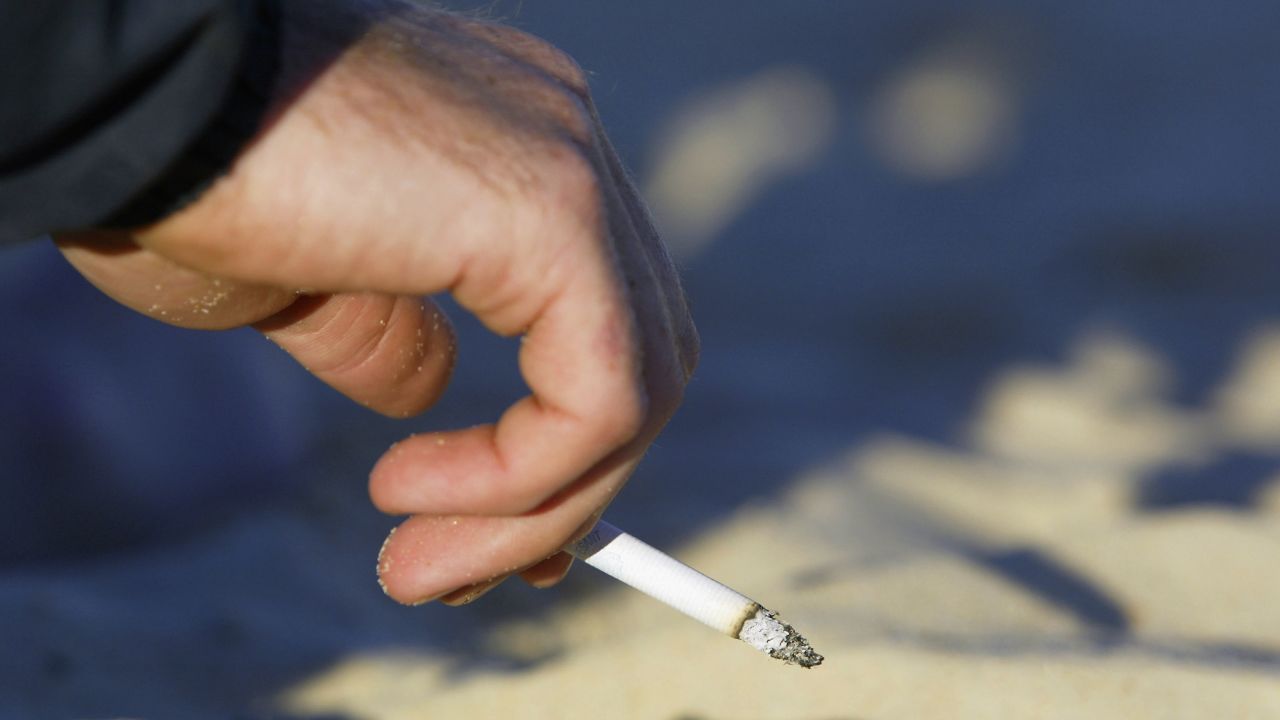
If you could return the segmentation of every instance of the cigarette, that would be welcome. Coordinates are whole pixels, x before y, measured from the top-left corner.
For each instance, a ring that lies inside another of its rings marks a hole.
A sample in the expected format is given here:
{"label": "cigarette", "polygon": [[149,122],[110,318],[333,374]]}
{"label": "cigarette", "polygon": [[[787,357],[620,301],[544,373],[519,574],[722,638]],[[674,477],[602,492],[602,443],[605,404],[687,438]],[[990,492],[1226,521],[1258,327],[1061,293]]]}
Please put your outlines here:
{"label": "cigarette", "polygon": [[564,548],[573,556],[611,576],[724,634],[739,640],[785,663],[810,668],[821,664],[824,658],[790,625],[781,621],[776,613],[732,589],[710,578],[604,521],[600,521],[584,538]]}

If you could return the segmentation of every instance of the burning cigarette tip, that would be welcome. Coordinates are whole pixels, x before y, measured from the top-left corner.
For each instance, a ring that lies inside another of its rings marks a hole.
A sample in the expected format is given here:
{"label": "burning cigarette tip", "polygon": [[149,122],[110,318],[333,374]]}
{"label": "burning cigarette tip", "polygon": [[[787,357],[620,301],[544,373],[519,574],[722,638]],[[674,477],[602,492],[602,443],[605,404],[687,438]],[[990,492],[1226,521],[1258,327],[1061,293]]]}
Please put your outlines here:
{"label": "burning cigarette tip", "polygon": [[820,665],[825,658],[816,652],[806,639],[797,632],[791,625],[781,621],[776,613],[764,608],[759,608],[752,617],[746,620],[738,636],[741,640],[776,659],[807,669]]}

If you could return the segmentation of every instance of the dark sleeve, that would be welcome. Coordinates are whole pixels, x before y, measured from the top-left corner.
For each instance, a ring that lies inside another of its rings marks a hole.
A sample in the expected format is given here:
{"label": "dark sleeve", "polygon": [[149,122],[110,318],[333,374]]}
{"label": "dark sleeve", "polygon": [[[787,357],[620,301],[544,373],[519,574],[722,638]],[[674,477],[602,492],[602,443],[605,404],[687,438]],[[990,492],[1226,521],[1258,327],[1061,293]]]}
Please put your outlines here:
{"label": "dark sleeve", "polygon": [[158,219],[188,200],[228,166],[238,149],[249,139],[262,117],[275,66],[275,11],[271,0],[0,0],[0,245],[64,229],[140,224]]}

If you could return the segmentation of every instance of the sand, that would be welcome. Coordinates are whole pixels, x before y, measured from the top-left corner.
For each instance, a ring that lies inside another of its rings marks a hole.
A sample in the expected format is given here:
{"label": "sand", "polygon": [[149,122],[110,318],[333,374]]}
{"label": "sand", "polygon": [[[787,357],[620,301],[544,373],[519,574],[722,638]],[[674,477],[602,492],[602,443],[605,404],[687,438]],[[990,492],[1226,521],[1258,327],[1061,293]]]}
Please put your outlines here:
{"label": "sand", "polygon": [[[1036,545],[1036,551],[1082,578],[1098,578],[1098,591],[1115,597],[1124,626],[1109,626],[1047,589],[1008,581],[943,548],[920,552],[887,566],[840,565],[840,549],[798,529],[806,518],[793,510],[746,512],[684,548],[682,555],[720,577],[730,578],[786,610],[828,660],[810,673],[780,665],[690,624],[673,625],[671,611],[633,593],[607,588],[588,601],[558,607],[547,617],[491,628],[488,641],[511,645],[506,652],[548,656],[532,668],[454,673],[442,657],[371,653],[348,658],[288,693],[287,706],[303,711],[348,713],[354,717],[489,716],[547,717],[846,718],[946,717],[1053,718],[1280,717],[1275,648],[1280,644],[1280,626],[1273,600],[1280,595],[1280,575],[1264,551],[1276,545],[1275,515],[1246,522],[1222,512],[1193,512],[1153,521],[1122,516],[1060,532],[1058,541]],[[763,575],[743,556],[770,557],[776,571]],[[1067,490],[1057,500],[1072,502]]]}

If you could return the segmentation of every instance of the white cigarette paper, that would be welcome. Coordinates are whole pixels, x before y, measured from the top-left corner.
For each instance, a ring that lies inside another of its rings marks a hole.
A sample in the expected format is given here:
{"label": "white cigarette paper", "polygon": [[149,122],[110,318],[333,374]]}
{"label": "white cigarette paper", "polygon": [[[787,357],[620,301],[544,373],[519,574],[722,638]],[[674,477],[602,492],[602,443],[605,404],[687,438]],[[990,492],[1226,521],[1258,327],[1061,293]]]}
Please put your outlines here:
{"label": "white cigarette paper", "polygon": [[807,668],[820,664],[823,659],[791,626],[780,621],[775,614],[749,598],[706,576],[604,521],[600,521],[587,536],[565,548],[571,555],[722,633],[741,640],[774,657]]}

